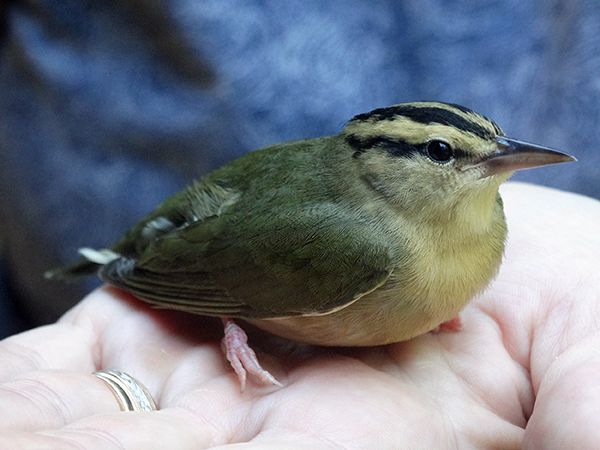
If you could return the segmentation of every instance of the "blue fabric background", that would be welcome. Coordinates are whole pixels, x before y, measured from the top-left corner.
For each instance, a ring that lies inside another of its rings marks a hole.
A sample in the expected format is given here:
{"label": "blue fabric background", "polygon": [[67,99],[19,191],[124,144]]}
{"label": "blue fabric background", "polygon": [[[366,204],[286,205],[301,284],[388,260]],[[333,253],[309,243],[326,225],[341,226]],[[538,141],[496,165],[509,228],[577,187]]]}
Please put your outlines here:
{"label": "blue fabric background", "polygon": [[[600,198],[600,21],[600,2],[593,0],[512,0],[501,2],[485,0],[345,0],[263,1],[209,0],[23,0],[4,3],[0,55],[0,235],[4,237],[5,280],[0,293],[5,304],[16,303],[20,314],[31,325],[52,321],[98,282],[69,286],[44,281],[43,271],[76,258],[77,247],[105,247],[162,200],[185,186],[190,180],[247,151],[280,141],[338,133],[351,116],[402,101],[439,100],[463,104],[494,119],[509,136],[562,149],[579,157],[579,163],[520,172],[514,179],[547,185]],[[15,321],[0,307],[0,325]]]}

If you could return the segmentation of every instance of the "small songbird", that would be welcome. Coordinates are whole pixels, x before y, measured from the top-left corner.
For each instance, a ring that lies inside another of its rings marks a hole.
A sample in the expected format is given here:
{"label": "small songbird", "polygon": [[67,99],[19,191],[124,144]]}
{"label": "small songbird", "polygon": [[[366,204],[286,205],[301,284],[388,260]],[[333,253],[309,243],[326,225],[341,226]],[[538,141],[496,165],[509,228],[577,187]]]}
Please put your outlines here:
{"label": "small songbird", "polygon": [[259,365],[242,329],[232,321],[239,318],[284,338],[325,346],[373,346],[406,340],[439,327],[460,329],[459,311],[496,276],[502,260],[507,230],[499,186],[517,170],[576,160],[570,156],[551,149],[508,138],[493,121],[462,106],[438,102],[397,104],[355,116],[338,135],[281,143],[251,152],[211,173],[165,201],[109,248],[98,250],[80,249],[83,259],[70,266],[46,273],[48,278],[69,278],[97,273],[101,279],[157,306],[222,318],[225,325],[224,341],[228,358],[244,386],[247,370],[266,384],[278,382]]}

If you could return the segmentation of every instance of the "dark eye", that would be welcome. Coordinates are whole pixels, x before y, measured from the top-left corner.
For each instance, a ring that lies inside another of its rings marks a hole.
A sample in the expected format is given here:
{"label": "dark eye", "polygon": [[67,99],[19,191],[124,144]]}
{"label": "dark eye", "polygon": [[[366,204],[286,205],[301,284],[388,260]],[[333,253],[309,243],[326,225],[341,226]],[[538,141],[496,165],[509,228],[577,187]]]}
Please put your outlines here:
{"label": "dark eye", "polygon": [[446,163],[450,161],[454,156],[454,152],[450,145],[441,141],[435,140],[428,143],[426,149],[428,156],[434,161],[440,163]]}

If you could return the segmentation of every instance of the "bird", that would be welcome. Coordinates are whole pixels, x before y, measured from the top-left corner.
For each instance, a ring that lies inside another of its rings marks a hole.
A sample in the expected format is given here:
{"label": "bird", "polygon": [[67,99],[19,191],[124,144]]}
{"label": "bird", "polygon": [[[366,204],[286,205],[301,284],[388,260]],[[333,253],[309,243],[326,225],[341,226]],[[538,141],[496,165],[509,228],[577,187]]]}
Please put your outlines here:
{"label": "bird", "polygon": [[414,102],[397,104],[357,115],[348,121],[340,134],[280,143],[249,152],[197,180],[162,203],[107,249],[80,248],[82,260],[46,273],[48,279],[68,279],[97,274],[100,279],[154,305],[223,319],[225,352],[244,390],[248,371],[265,385],[281,384],[261,366],[237,320],[242,320],[283,338],[320,346],[375,346],[404,341],[436,329],[461,330],[460,311],[496,277],[503,258],[507,228],[499,186],[517,170],[577,160],[563,152],[507,137],[495,122],[461,105],[441,102]]}

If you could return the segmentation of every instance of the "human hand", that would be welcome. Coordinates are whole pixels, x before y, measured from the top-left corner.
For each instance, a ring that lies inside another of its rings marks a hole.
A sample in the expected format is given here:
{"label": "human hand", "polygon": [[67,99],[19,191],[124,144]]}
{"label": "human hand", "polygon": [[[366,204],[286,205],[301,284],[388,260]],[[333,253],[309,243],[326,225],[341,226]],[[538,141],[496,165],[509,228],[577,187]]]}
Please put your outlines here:
{"label": "human hand", "polygon": [[[597,448],[600,431],[600,203],[587,198],[529,185],[509,184],[502,188],[510,234],[504,263],[496,282],[462,312],[463,332],[427,334],[410,341],[376,348],[328,349],[295,344],[255,331],[249,335],[262,363],[284,384],[284,388],[266,387],[250,382],[244,394],[220,347],[221,321],[172,311],[157,310],[110,286],[95,291],[55,324],[16,335],[0,343],[0,448],[153,449],[330,449],[409,448],[413,449],[512,448],[544,449]],[[102,368],[127,372],[145,384],[158,404],[157,412],[122,412],[107,385],[91,373]]]}

